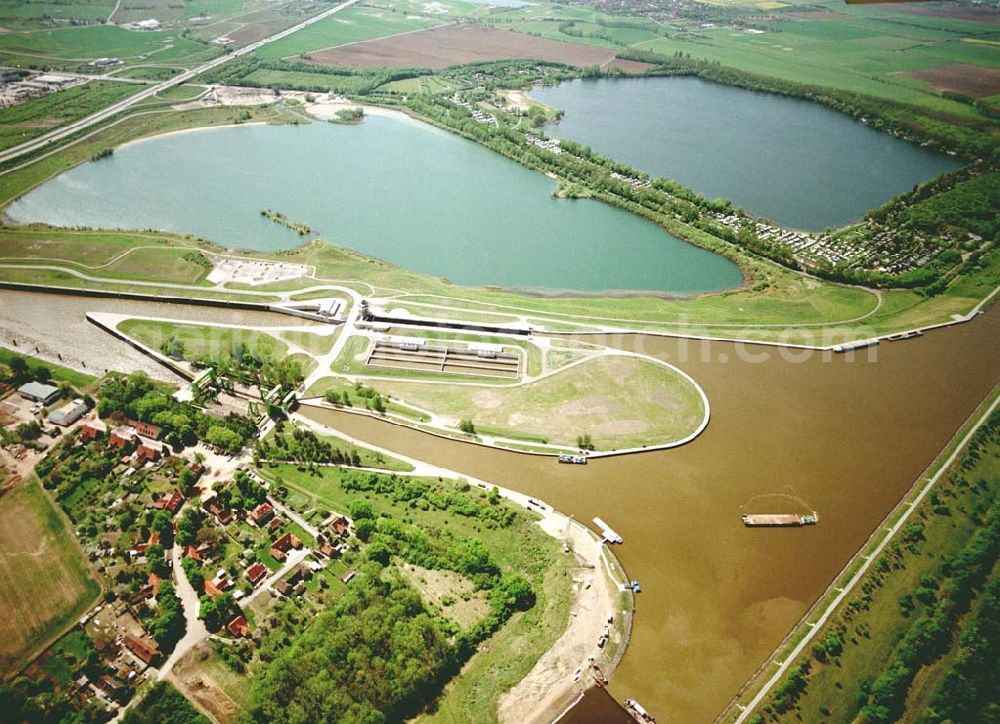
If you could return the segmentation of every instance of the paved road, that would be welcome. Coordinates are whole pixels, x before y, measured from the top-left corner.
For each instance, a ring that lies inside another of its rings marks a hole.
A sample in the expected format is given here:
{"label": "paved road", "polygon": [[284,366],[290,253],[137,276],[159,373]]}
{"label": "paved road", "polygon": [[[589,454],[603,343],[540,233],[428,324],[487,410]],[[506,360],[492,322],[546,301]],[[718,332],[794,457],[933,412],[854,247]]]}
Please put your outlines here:
{"label": "paved road", "polygon": [[251,53],[268,44],[282,39],[300,30],[324,19],[358,2],[358,0],[347,0],[334,7],[308,19],[292,27],[223,55],[167,80],[147,88],[130,97],[102,109],[89,116],[61,127],[29,141],[0,152],[0,163],[10,160],[45,147],[84,129],[101,122],[162,91],[188,81],[235,58]]}

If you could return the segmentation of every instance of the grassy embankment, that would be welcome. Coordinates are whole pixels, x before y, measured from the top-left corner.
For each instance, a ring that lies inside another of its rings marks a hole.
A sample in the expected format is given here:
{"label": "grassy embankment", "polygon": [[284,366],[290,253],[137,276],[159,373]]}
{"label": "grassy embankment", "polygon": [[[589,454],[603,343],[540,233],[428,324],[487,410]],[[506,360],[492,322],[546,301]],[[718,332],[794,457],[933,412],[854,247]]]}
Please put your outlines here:
{"label": "grassy embankment", "polygon": [[[892,720],[911,721],[925,720],[941,685],[958,656],[962,632],[975,617],[986,582],[1000,578],[1000,537],[997,533],[1000,510],[995,502],[1000,488],[1000,414],[994,413],[914,512],[896,540],[889,544],[852,594],[833,614],[786,676],[766,699],[754,720],[849,721],[860,717],[868,721]],[[966,424],[888,520],[896,522],[930,476],[937,471],[968,431],[972,422]],[[858,571],[857,562],[847,570],[836,585],[841,587]],[[997,389],[972,417],[977,420],[997,395]],[[801,638],[802,632],[785,645],[790,647]],[[878,541],[871,541],[863,552],[873,549]]]}
{"label": "grassy embankment", "polygon": [[[340,471],[325,469],[316,476],[284,466],[275,470],[264,469],[266,476],[287,486],[307,506],[345,511],[350,500],[361,498],[370,503],[376,514],[385,513],[402,520],[410,520],[418,525],[449,530],[459,536],[472,536],[481,539],[504,571],[538,572],[531,581],[537,596],[536,604],[528,611],[517,613],[478,650],[438,700],[434,719],[448,721],[495,721],[496,703],[500,695],[523,678],[543,653],[555,642],[565,629],[572,600],[571,583],[573,563],[559,551],[559,543],[541,532],[527,513],[514,529],[484,527],[474,519],[435,509],[425,510],[410,507],[406,501],[395,502],[388,495],[348,493],[339,485]],[[434,600],[427,598],[428,606],[434,608]]]}
{"label": "grassy embankment", "polygon": [[118,330],[158,352],[167,341],[172,339],[183,345],[185,359],[231,357],[238,346],[251,354],[261,357],[281,358],[287,354],[288,346],[272,335],[253,329],[233,327],[218,327],[207,325],[185,324],[138,319],[129,319],[118,324]]}
{"label": "grassy embankment", "polygon": [[51,375],[51,379],[56,383],[67,382],[79,391],[83,391],[92,385],[97,378],[92,375],[46,361],[0,346],[0,364],[9,367],[11,360],[16,357],[21,357],[27,360],[29,368],[44,367],[48,369]]}
{"label": "grassy embankment", "polygon": [[72,531],[35,480],[31,480],[0,498],[0,577],[3,581],[0,593],[0,675],[6,675],[23,667],[37,652],[94,604],[100,593],[100,586],[94,578]]}
{"label": "grassy embankment", "polygon": [[15,105],[0,109],[0,149],[5,149],[30,140],[56,128],[80,119],[111,104],[124,99],[142,90],[144,86],[106,81],[93,81],[25,101]]}

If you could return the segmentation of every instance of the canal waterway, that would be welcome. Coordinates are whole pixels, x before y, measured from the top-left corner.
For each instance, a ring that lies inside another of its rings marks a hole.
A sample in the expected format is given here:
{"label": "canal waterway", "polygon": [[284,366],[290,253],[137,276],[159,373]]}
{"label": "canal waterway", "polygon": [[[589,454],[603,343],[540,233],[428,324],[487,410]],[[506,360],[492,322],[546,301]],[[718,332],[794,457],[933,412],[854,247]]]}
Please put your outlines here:
{"label": "canal waterway", "polygon": [[[611,343],[655,354],[678,364],[704,387],[712,403],[712,421],[702,435],[683,448],[595,461],[584,467],[557,465],[553,460],[492,450],[436,438],[345,413],[319,412],[320,418],[352,436],[528,493],[587,523],[599,515],[625,538],[614,550],[630,576],[641,582],[630,646],[610,688],[618,700],[633,696],[662,721],[710,722],[821,593],[994,385],[1000,382],[1000,309],[967,324],[931,333],[921,338],[879,346],[876,361],[815,354],[798,364],[776,355],[759,363],[738,362],[738,347],[724,343],[699,344],[689,343],[688,355],[682,355],[683,340],[626,336]],[[745,529],[739,517],[744,513],[814,511],[821,517],[818,526],[798,529]]]}
{"label": "canal waterway", "polygon": [[[967,324],[928,333],[921,338],[879,345],[875,357],[823,354],[629,335],[598,339],[615,347],[648,353],[679,365],[702,385],[712,402],[712,422],[699,438],[679,449],[592,461],[588,466],[562,466],[547,458],[516,454],[443,439],[369,418],[332,411],[312,413],[345,433],[376,445],[528,493],[585,522],[600,515],[625,538],[615,550],[630,576],[642,582],[629,649],[610,686],[618,700],[633,696],[662,721],[710,722],[836,575],[994,385],[1000,382],[1000,310],[994,308]],[[0,292],[3,328],[46,331],[44,339],[86,357],[88,368],[135,365],[130,348],[84,321],[86,310],[240,323],[274,316],[137,302]],[[739,519],[746,512],[799,512],[817,510],[819,526],[796,529],[745,529]],[[590,698],[578,714],[582,721],[599,720],[606,702]]]}
{"label": "canal waterway", "polygon": [[530,96],[566,112],[560,124],[544,129],[549,135],[583,143],[614,159],[660,177],[672,178],[710,198],[726,198],[755,214],[793,228],[818,230],[859,220],[869,210],[918,184],[959,166],[960,161],[882,133],[818,103],[726,86],[684,76],[659,78],[578,80],[533,90]]}
{"label": "canal waterway", "polygon": [[[193,234],[233,248],[273,250],[293,247],[316,236],[409,269],[464,284],[588,292],[639,291],[686,294],[737,287],[744,277],[731,261],[676,239],[660,227],[631,214],[593,200],[560,200],[552,197],[555,182],[465,139],[404,117],[371,116],[357,127],[320,122],[299,126],[247,126],[200,130],[163,136],[123,146],[110,157],[74,168],[32,191],[8,207],[8,216],[19,222],[44,222],[59,226],[165,230]],[[305,237],[260,215],[267,208],[313,229]]]}
{"label": "canal waterway", "polygon": [[13,291],[0,289],[0,345],[99,376],[109,369],[125,372],[142,371],[156,378],[173,381],[180,380],[163,366],[86,320],[87,312],[101,312],[150,317],[162,317],[195,323],[217,323],[239,325],[267,326],[310,325],[308,321],[274,313],[148,302]]}

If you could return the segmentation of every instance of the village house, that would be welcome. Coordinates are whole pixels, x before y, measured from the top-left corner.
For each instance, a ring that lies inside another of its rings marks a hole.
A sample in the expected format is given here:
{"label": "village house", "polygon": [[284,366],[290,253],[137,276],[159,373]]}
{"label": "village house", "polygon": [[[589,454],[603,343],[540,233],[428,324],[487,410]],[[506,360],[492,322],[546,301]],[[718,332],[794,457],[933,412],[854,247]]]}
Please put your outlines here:
{"label": "village house", "polygon": [[272,543],[270,550],[272,557],[279,561],[285,561],[288,551],[292,549],[299,549],[303,546],[300,539],[290,533],[286,533]]}
{"label": "village house", "polygon": [[227,628],[232,635],[236,637],[249,637],[250,631],[247,621],[243,615],[239,615],[227,624]]}
{"label": "village house", "polygon": [[341,537],[345,537],[349,535],[350,531],[347,519],[342,516],[339,516],[330,522],[330,527],[334,532],[337,535]]}
{"label": "village house", "polygon": [[184,501],[184,497],[176,488],[169,496],[165,494],[158,498],[154,503],[154,508],[165,510],[175,515]]}
{"label": "village house", "polygon": [[112,431],[108,442],[113,446],[122,449],[131,447],[134,442],[134,436],[130,430],[126,428],[119,428]]}
{"label": "village house", "polygon": [[144,444],[140,444],[135,451],[135,455],[140,463],[149,462],[154,462],[160,459],[161,455],[161,450]]}
{"label": "village house", "polygon": [[159,440],[163,430],[158,426],[148,423],[135,420],[130,418],[126,418],[125,423],[134,429],[141,436],[150,438],[154,440]]}
{"label": "village house", "polygon": [[158,649],[155,645],[140,639],[126,635],[124,638],[124,644],[126,648],[142,662],[148,666],[158,659],[160,653]]}
{"label": "village house", "polygon": [[82,442],[89,442],[98,438],[100,434],[99,430],[89,425],[82,425],[79,430],[79,440]]}
{"label": "village house", "polygon": [[202,503],[202,508],[211,515],[215,517],[221,525],[227,525],[233,520],[233,515],[231,509],[224,509],[219,502],[217,496],[213,496]]}
{"label": "village house", "polygon": [[268,570],[262,563],[255,563],[246,570],[245,574],[250,583],[256,586],[266,575]]}
{"label": "village house", "polygon": [[256,507],[248,514],[248,518],[251,523],[259,527],[262,526],[270,520],[274,515],[274,509],[269,503],[265,502]]}

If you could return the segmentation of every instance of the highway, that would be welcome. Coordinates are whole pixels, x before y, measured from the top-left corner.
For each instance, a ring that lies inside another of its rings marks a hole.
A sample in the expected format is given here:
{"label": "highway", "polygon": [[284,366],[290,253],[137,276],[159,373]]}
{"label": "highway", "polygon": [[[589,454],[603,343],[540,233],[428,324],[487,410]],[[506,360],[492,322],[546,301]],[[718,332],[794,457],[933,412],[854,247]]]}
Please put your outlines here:
{"label": "highway", "polygon": [[106,107],[84,118],[61,127],[28,141],[0,152],[0,164],[46,147],[79,131],[99,123],[162,91],[186,82],[233,59],[251,53],[268,44],[282,39],[330,16],[358,2],[358,0],[347,0],[332,8],[310,18],[294,26],[220,56],[195,68],[181,73],[167,80],[151,86],[128,98]]}

